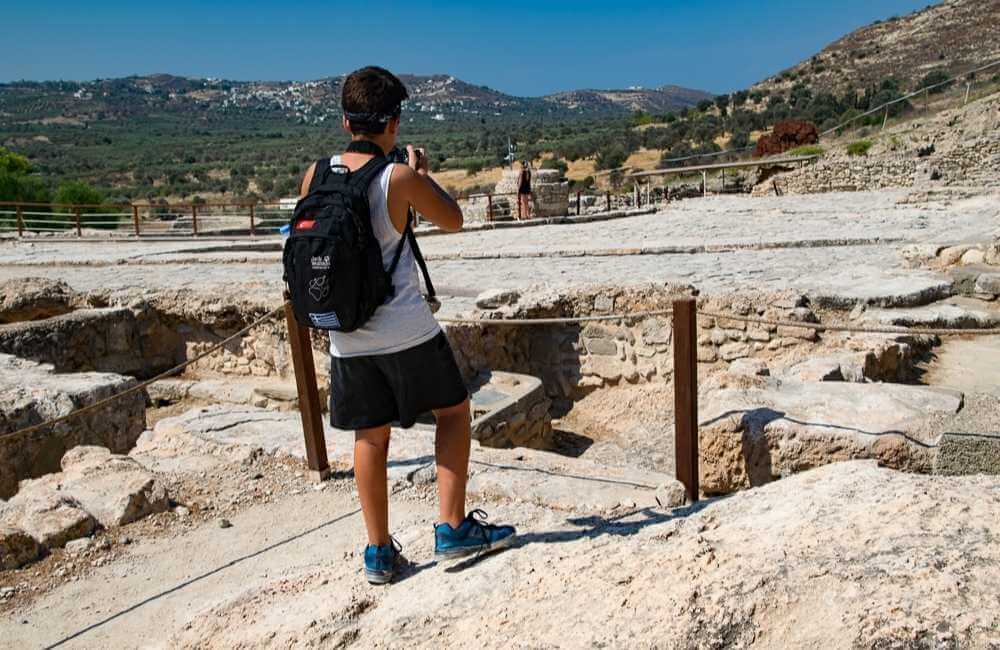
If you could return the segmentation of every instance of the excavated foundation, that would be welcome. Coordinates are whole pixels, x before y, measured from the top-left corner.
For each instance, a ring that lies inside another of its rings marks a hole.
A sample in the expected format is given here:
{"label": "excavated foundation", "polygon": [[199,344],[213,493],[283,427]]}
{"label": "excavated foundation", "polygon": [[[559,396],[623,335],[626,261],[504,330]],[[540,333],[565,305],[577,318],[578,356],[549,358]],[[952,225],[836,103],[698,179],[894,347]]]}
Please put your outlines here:
{"label": "excavated foundation", "polygon": [[[805,324],[846,317],[843,312],[818,312],[802,294],[786,293],[740,293],[698,301],[702,310],[804,325],[773,326],[700,316],[697,345],[699,366],[703,488],[706,493],[723,493],[767,482],[810,467],[846,458],[876,458],[893,468],[932,472],[937,459],[936,432],[922,426],[926,418],[951,416],[962,407],[962,394],[918,385],[922,364],[939,341],[935,338],[877,334],[821,334]],[[669,309],[676,298],[694,291],[684,285],[644,285],[519,296],[511,291],[482,296],[469,322],[447,324],[446,331],[473,397],[473,435],[485,446],[547,449],[655,471],[673,471],[673,329]],[[105,387],[147,378],[197,356],[268,312],[270,306],[210,303],[171,297],[111,306],[90,298],[24,310],[33,318],[0,325],[0,352],[19,362],[41,363],[51,385],[87,378]],[[273,318],[185,369],[182,375],[154,384],[142,399],[149,405],[182,408],[186,404],[239,404],[278,410],[295,409],[297,401],[283,318]],[[67,426],[0,443],[5,480],[0,497],[13,495],[18,480],[56,471],[62,451],[79,444],[99,444],[126,452],[145,427],[141,405],[129,418],[115,405],[105,410],[112,431]],[[42,396],[55,407],[33,409],[12,401],[4,405],[7,431],[73,410],[111,389]],[[325,403],[329,362],[324,335],[315,331],[312,341],[321,393]],[[498,325],[476,320],[606,317],[625,313],[623,318],[538,325]],[[9,362],[5,373],[12,384],[23,371]]]}

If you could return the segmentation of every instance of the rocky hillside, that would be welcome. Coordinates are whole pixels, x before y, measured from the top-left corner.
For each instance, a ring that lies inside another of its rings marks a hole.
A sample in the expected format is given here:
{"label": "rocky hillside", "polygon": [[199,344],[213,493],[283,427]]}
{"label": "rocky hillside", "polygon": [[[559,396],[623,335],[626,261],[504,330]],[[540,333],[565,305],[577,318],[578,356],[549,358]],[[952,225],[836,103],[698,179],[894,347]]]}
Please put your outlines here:
{"label": "rocky hillside", "polygon": [[[260,117],[284,117],[296,122],[316,124],[340,116],[339,102],[342,77],[305,81],[235,81],[220,79],[178,77],[168,73],[115,79],[101,79],[84,82],[16,82],[0,85],[0,122],[81,123],[157,115],[192,116],[249,114]],[[554,114],[558,115],[624,113],[639,109],[650,111],[668,111],[690,106],[711,95],[704,92],[672,86],[646,90],[573,91],[544,98],[518,97],[466,82],[449,75],[400,75],[412,95],[405,109],[412,117],[442,120],[453,116]]]}
{"label": "rocky hillside", "polygon": [[[849,88],[863,89],[890,77],[898,78],[903,88],[914,88],[927,73],[937,70],[956,73],[1000,59],[1000,0],[948,0],[904,16],[895,16],[858,29],[835,41],[812,57],[755,85],[752,89],[772,93],[777,90],[786,90],[800,81],[811,86],[815,92],[828,91],[839,95]],[[1000,66],[988,74],[1000,72]]]}
{"label": "rocky hillside", "polygon": [[670,85],[651,89],[636,87],[625,90],[578,90],[555,93],[544,98],[548,103],[583,112],[613,112],[623,110],[634,111],[639,110],[652,113],[663,113],[689,106],[695,106],[698,102],[714,97],[709,93],[677,86]]}

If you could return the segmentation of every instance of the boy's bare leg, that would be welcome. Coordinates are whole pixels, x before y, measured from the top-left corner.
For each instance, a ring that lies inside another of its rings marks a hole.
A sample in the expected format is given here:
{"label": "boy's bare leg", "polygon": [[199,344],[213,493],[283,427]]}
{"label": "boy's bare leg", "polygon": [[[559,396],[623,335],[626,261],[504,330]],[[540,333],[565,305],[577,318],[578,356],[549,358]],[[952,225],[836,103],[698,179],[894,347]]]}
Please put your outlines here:
{"label": "boy's bare leg", "polygon": [[355,479],[370,544],[383,545],[389,544],[388,504],[387,471],[386,467],[390,433],[390,426],[356,430],[354,452],[354,467]]}
{"label": "boy's bare leg", "polygon": [[439,523],[447,523],[456,528],[465,518],[465,502],[471,439],[471,422],[469,400],[467,399],[459,405],[434,411],[437,422],[435,447],[437,468],[437,479],[439,495]]}

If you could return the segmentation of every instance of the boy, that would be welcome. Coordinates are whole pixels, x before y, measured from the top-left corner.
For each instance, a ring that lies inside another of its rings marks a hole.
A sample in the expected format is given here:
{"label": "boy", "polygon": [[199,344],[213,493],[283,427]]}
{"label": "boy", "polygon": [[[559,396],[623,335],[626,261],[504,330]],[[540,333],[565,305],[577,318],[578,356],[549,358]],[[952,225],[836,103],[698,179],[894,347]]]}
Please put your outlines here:
{"label": "boy", "polygon": [[[371,584],[386,584],[392,580],[402,547],[389,534],[386,466],[391,422],[398,421],[403,428],[410,428],[419,414],[432,410],[437,422],[435,445],[440,523],[435,526],[435,557],[450,558],[493,550],[508,545],[515,532],[514,527],[489,525],[480,509],[465,514],[465,497],[470,449],[470,401],[447,339],[421,294],[414,255],[407,242],[392,277],[395,292],[361,328],[349,333],[331,332],[331,426],[355,431],[354,465],[355,477],[368,537],[364,558],[366,577]],[[408,145],[409,164],[391,164],[370,183],[368,194],[373,231],[380,244],[384,266],[388,269],[412,208],[445,231],[460,231],[464,218],[458,205],[429,175],[427,156]],[[344,155],[332,157],[328,163],[358,170],[375,155],[382,155],[396,146],[402,103],[409,95],[399,78],[383,68],[366,67],[348,75],[342,89],[343,127],[353,138]],[[301,195],[306,196],[315,176],[329,172],[326,160],[312,164],[302,180]]]}

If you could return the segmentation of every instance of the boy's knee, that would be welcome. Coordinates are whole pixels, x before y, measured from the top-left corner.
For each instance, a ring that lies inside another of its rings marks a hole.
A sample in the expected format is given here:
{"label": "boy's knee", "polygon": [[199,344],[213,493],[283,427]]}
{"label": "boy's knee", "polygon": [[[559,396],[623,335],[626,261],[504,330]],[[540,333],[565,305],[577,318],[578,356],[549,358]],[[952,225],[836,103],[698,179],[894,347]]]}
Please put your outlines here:
{"label": "boy's knee", "polygon": [[470,403],[467,397],[462,403],[449,407],[435,410],[434,415],[438,422],[446,421],[450,420],[454,421],[471,420]]}
{"label": "boy's knee", "polygon": [[387,452],[391,430],[389,426],[359,430],[355,432],[355,442],[370,445]]}

